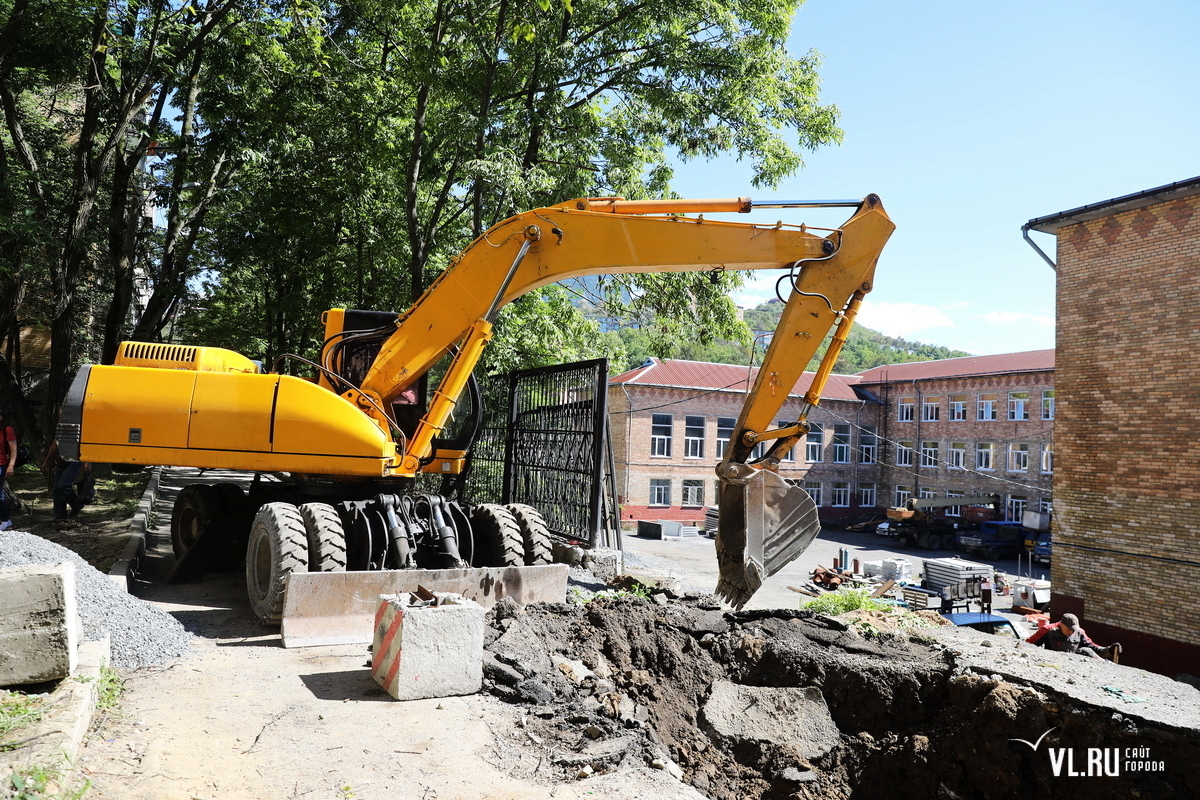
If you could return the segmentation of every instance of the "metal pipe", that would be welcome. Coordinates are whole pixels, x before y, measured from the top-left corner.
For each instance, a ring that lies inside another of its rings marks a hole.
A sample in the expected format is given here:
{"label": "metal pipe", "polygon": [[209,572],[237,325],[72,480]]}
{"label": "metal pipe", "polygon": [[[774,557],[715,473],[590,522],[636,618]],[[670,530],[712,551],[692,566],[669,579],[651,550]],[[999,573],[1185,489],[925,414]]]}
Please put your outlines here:
{"label": "metal pipe", "polygon": [[848,207],[859,208],[863,203],[862,199],[839,199],[837,200],[824,200],[776,201],[772,200],[764,201],[750,201],[750,207],[755,209],[762,208],[812,208],[835,207]]}
{"label": "metal pipe", "polygon": [[1056,263],[1049,257],[1044,252],[1032,239],[1029,235],[1030,225],[1026,225],[1022,227],[1022,233],[1023,237],[1038,254],[1053,270],[1057,271]]}

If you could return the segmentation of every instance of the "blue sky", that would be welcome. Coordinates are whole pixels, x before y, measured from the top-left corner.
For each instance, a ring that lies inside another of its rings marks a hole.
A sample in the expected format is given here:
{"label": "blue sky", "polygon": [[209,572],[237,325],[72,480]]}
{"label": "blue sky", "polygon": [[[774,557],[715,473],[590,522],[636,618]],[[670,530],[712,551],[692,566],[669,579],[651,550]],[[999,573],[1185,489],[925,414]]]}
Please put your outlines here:
{"label": "blue sky", "polygon": [[[673,185],[682,196],[799,199],[852,198],[878,192],[898,228],[883,256],[860,323],[888,334],[983,355],[1054,347],[1054,273],[1022,239],[1020,227],[1030,219],[1200,175],[1200,4],[1195,0],[1152,0],[1132,5],[1108,1],[975,3],[968,0],[809,0],[796,15],[788,48],[797,56],[813,48],[824,56],[822,98],[840,107],[844,143],[806,155],[806,167],[777,191],[752,189],[749,166],[732,159],[683,164]],[[750,306],[772,296],[773,276],[748,284],[738,304]],[[812,212],[766,212],[787,221],[829,225],[846,211],[817,218]],[[1053,257],[1054,238],[1034,233],[1035,240]]]}

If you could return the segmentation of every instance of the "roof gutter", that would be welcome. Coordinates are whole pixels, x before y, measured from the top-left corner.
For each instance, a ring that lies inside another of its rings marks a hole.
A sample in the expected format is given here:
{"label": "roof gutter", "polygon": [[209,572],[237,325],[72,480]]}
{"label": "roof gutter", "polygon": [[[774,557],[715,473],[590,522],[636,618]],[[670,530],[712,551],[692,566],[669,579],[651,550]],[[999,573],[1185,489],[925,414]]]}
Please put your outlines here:
{"label": "roof gutter", "polygon": [[1050,267],[1052,270],[1057,271],[1057,267],[1055,262],[1033,241],[1029,234],[1031,225],[1027,224],[1022,227],[1022,233],[1023,237],[1027,242]]}

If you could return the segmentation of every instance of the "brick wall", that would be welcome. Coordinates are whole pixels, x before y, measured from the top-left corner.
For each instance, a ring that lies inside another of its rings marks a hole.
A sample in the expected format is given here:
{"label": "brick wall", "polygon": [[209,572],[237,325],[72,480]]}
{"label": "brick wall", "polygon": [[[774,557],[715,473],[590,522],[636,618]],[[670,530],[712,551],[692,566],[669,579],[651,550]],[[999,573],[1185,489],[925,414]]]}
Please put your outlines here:
{"label": "brick wall", "polygon": [[1197,321],[1197,289],[1200,285],[1200,199],[1194,195],[1058,229],[1056,382],[1059,388],[1055,504],[1057,525],[1052,569],[1056,612],[1077,611],[1090,632],[1132,644],[1122,662],[1161,672],[1200,675],[1200,604],[1196,591],[1200,570],[1200,331]]}

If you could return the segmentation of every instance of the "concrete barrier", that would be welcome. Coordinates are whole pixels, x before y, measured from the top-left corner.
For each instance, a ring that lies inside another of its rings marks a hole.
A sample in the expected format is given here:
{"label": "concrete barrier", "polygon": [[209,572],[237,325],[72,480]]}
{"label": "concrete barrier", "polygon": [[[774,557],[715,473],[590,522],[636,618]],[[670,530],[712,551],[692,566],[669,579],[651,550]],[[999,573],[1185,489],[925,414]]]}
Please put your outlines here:
{"label": "concrete barrier", "polygon": [[51,565],[27,565],[0,570],[0,686],[23,685],[65,678],[74,672],[77,663],[78,621],[76,610],[75,568],[70,562]]}
{"label": "concrete barrier", "polygon": [[455,594],[435,593],[440,605],[414,604],[410,595],[381,595],[376,619],[372,653],[372,677],[396,700],[412,700],[471,694],[482,688],[484,611],[479,604]]}

